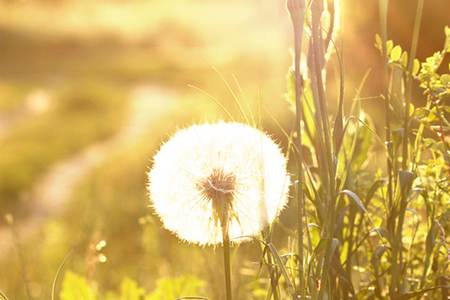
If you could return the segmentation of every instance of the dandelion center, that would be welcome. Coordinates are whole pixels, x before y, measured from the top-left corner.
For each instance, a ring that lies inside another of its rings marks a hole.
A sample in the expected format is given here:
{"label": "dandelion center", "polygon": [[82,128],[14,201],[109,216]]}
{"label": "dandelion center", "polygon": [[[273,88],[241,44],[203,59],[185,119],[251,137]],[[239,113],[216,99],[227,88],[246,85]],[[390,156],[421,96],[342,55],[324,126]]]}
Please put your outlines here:
{"label": "dandelion center", "polygon": [[231,173],[227,173],[221,169],[213,169],[210,175],[198,183],[197,186],[203,198],[212,202],[213,216],[215,223],[219,222],[223,225],[227,224],[229,220],[231,209],[232,211],[232,205],[236,182],[236,176]]}
{"label": "dandelion center", "polygon": [[231,200],[235,189],[236,179],[235,175],[227,173],[220,169],[213,169],[210,175],[199,183],[198,187],[202,195],[209,200],[220,199],[227,200]]}

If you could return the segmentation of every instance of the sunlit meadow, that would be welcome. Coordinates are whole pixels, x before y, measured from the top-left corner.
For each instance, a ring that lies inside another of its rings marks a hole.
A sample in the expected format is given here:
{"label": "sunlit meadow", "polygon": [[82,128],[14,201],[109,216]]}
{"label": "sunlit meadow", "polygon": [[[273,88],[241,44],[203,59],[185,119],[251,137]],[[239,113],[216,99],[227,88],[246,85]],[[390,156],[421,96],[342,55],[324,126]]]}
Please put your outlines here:
{"label": "sunlit meadow", "polygon": [[148,0],[98,1],[78,0],[0,0],[0,300],[58,299],[63,300],[157,300],[190,299],[230,300],[339,299],[450,299],[450,4],[448,0],[286,0]]}

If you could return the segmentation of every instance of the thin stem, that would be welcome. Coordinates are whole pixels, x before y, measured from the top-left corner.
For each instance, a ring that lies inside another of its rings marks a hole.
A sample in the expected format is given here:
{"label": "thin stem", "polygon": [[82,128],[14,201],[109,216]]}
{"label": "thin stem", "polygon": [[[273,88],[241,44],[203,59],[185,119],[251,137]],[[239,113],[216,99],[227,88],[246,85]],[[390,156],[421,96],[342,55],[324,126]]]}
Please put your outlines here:
{"label": "thin stem", "polygon": [[232,300],[231,279],[230,257],[230,242],[228,232],[227,225],[222,225],[223,244],[224,264],[225,276],[226,296],[226,300]]}
{"label": "thin stem", "polygon": [[52,300],[56,300],[56,286],[59,278],[66,264],[71,257],[73,253],[73,249],[71,249],[66,255],[63,260],[58,269],[55,275],[52,286],[51,299]]}
{"label": "thin stem", "polygon": [[392,150],[391,139],[390,116],[389,90],[388,77],[388,56],[386,47],[387,37],[387,20],[388,0],[380,0],[380,12],[381,34],[383,45],[382,44],[384,58],[384,62],[383,87],[384,91],[383,92],[385,99],[385,115],[386,145],[388,153],[387,158],[388,185],[388,198],[389,208],[392,204],[392,167],[391,154]]}
{"label": "thin stem", "polygon": [[406,88],[404,124],[403,148],[402,163],[402,167],[405,171],[407,167],[407,162],[409,157],[408,152],[409,140],[408,142],[409,135],[408,137],[409,122],[410,118],[409,113],[409,108],[412,95],[413,67],[414,61],[416,54],[421,24],[423,7],[424,5],[424,0],[418,0],[415,18],[414,25],[412,40],[410,50],[410,54],[408,62],[408,70],[406,84]]}
{"label": "thin stem", "polygon": [[[276,271],[273,264],[272,255],[270,251],[267,251],[267,247],[264,247],[263,252],[262,258],[266,257],[267,261],[267,266],[270,278],[271,293],[270,293],[274,300],[279,300],[278,292],[277,287],[278,283],[278,279],[275,275]],[[271,228],[269,227],[267,231],[267,234],[266,232],[262,232],[262,234],[266,243],[269,244],[271,243]]]}
{"label": "thin stem", "polygon": [[297,293],[302,295],[301,299],[305,299],[306,293],[304,275],[304,252],[303,247],[304,225],[304,201],[303,184],[304,178],[303,165],[302,130],[301,126],[303,110],[302,109],[302,80],[300,72],[301,51],[302,47],[303,31],[305,11],[305,4],[304,0],[288,0],[287,4],[293,26],[295,54],[294,57],[295,94],[296,114],[297,147],[298,155],[297,163],[298,177],[298,184],[296,192],[298,211],[297,225],[298,243],[298,266],[299,288]]}
{"label": "thin stem", "polygon": [[11,216],[10,218],[9,216],[9,221],[7,218],[7,223],[9,223],[12,235],[13,235],[13,241],[18,255],[21,272],[22,279],[27,299],[30,300],[31,298],[31,294],[29,285],[27,277],[26,266],[25,260],[19,240],[18,233],[15,227],[15,225],[14,221]]}
{"label": "thin stem", "polygon": [[277,290],[278,280],[275,276],[275,271],[273,267],[272,268],[273,263],[271,254],[268,250],[267,253],[267,260],[270,278],[271,287],[273,298],[275,300],[279,300],[278,292]]}
{"label": "thin stem", "polygon": [[[392,161],[393,157],[392,152],[392,146],[390,120],[390,102],[388,72],[388,56],[386,44],[387,40],[387,20],[389,0],[380,0],[380,18],[381,32],[383,55],[384,62],[383,85],[385,101],[385,129],[387,153],[387,168],[388,178],[387,193],[389,214],[389,218],[391,218],[394,209],[393,204],[393,170]],[[390,293],[391,297],[394,297],[398,289],[398,265],[397,261],[398,253],[396,242],[394,241],[392,246],[391,263],[391,275]],[[392,226],[392,235],[395,231],[395,220]]]}
{"label": "thin stem", "polygon": [[322,126],[325,142],[325,152],[326,158],[324,162],[328,172],[323,179],[325,179],[329,182],[324,186],[328,188],[327,203],[328,210],[327,213],[327,223],[324,227],[324,236],[326,240],[326,248],[320,277],[321,283],[321,287],[319,293],[319,298],[324,298],[325,289],[334,290],[329,280],[330,276],[330,268],[332,257],[331,248],[331,244],[334,234],[336,202],[335,177],[335,167],[333,159],[333,152],[330,135],[330,126],[328,121],[326,96],[324,88],[324,82],[322,76],[322,71],[324,67],[324,57],[323,42],[321,26],[321,18],[323,11],[323,2],[320,0],[314,0],[311,5],[312,25],[312,36],[314,76],[316,80],[316,84],[318,92],[318,103],[320,103],[319,113],[321,114]]}
{"label": "thin stem", "polygon": [[316,85],[318,94],[319,112],[321,114],[322,128],[324,135],[326,155],[327,170],[331,170],[328,175],[330,195],[334,193],[334,188],[333,184],[334,176],[334,166],[332,158],[332,149],[330,135],[330,127],[328,119],[326,96],[324,86],[324,82],[322,76],[322,72],[324,68],[325,60],[323,45],[321,22],[321,18],[323,11],[323,4],[321,0],[314,0],[312,3],[312,33],[313,67],[313,75],[316,80]]}

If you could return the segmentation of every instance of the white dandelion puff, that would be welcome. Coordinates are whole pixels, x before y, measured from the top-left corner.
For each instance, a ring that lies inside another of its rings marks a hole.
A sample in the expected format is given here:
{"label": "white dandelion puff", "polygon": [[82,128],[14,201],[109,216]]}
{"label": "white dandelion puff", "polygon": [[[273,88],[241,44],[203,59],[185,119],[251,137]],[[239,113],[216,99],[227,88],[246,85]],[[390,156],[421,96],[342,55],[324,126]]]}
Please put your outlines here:
{"label": "white dandelion puff", "polygon": [[154,164],[148,175],[149,180],[148,187],[153,208],[162,220],[164,226],[183,240],[201,245],[213,245],[221,243],[227,234],[233,242],[243,241],[241,237],[257,235],[266,225],[272,223],[286,204],[288,199],[289,177],[286,171],[286,159],[278,145],[262,131],[244,124],[220,122],[212,124],[195,125],[179,131],[167,142],[161,148],[154,158]]}

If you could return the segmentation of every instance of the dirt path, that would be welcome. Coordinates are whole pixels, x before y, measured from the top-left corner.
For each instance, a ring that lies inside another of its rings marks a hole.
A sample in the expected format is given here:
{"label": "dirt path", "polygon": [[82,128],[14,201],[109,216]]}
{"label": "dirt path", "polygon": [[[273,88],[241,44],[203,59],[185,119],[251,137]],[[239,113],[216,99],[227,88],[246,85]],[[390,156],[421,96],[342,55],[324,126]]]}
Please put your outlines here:
{"label": "dirt path", "polygon": [[[84,177],[95,167],[100,165],[116,152],[134,142],[144,134],[156,119],[170,112],[174,105],[174,94],[170,91],[149,85],[142,85],[135,88],[130,95],[130,115],[124,127],[114,136],[107,140],[97,142],[82,150],[78,153],[54,165],[39,179],[31,190],[31,197],[30,210],[32,214],[27,219],[16,222],[15,228],[20,240],[24,241],[41,229],[44,222],[48,219],[57,216],[70,198],[74,189],[80,181]],[[0,258],[7,254],[13,245],[13,238],[10,228],[2,227],[0,231]]]}

